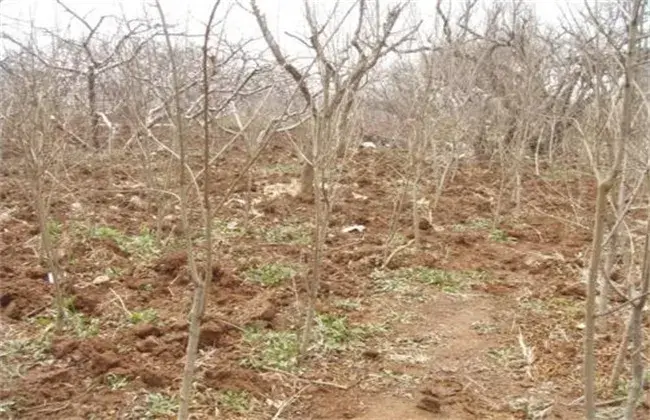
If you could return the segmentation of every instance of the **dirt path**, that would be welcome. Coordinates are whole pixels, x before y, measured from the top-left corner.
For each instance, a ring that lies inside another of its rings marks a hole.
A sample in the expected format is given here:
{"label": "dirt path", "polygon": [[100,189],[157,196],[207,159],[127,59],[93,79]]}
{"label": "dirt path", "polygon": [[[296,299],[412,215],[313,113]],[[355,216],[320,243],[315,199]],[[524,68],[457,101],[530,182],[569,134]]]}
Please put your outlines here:
{"label": "dirt path", "polygon": [[[486,334],[487,329],[495,332],[498,327],[494,318],[498,303],[493,298],[474,293],[463,295],[451,295],[436,293],[432,289],[429,296],[423,296],[426,302],[410,306],[408,301],[404,302],[404,313],[410,322],[401,324],[394,329],[384,357],[387,361],[385,368],[408,375],[411,380],[398,385],[390,392],[383,392],[372,398],[363,399],[361,403],[366,408],[363,414],[353,418],[371,420],[411,419],[415,420],[436,418],[443,419],[474,419],[476,415],[468,405],[486,389],[484,383],[497,380],[500,373],[485,369],[486,355],[490,348],[498,348],[499,340],[496,334]],[[474,379],[479,372],[480,378]]]}

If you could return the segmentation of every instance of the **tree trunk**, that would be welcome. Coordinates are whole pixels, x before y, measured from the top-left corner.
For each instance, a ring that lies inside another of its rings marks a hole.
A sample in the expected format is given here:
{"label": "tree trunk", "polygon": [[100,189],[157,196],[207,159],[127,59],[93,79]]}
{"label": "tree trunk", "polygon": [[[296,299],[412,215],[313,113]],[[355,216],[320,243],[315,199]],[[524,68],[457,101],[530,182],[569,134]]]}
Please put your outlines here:
{"label": "tree trunk", "polygon": [[585,308],[584,358],[584,364],[583,368],[585,392],[585,415],[587,420],[596,420],[596,383],[595,336],[595,328],[596,300],[598,269],[600,264],[604,225],[604,220],[606,213],[606,201],[608,193],[611,189],[613,180],[609,178],[608,182],[600,182],[598,187],[597,194],[595,214],[595,223],[593,232],[592,249],[591,259],[589,265],[589,271],[587,283],[587,292]]}
{"label": "tree trunk", "polygon": [[95,68],[91,65],[88,69],[87,77],[88,93],[88,101],[89,111],[90,127],[91,143],[96,149],[100,149],[101,146],[99,142],[99,116],[97,112],[96,78]]}
{"label": "tree trunk", "polygon": [[[312,198],[314,195],[314,190],[313,186],[314,180],[314,169],[313,165],[309,162],[304,162],[301,174],[300,191],[300,195],[305,198]],[[310,159],[311,159],[311,156],[306,156]]]}

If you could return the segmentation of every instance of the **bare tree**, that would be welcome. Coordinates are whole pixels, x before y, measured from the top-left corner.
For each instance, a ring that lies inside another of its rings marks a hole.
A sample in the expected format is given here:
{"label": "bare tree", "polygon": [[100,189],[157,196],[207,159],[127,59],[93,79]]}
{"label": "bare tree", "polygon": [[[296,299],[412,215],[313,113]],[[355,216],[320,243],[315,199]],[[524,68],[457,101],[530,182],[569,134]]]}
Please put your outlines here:
{"label": "bare tree", "polygon": [[32,202],[37,221],[41,245],[39,255],[41,264],[47,271],[47,282],[54,287],[54,305],[56,312],[56,327],[59,332],[64,325],[65,312],[63,279],[53,220],[50,213],[50,200],[55,189],[53,185],[61,167],[65,150],[65,143],[60,140],[55,116],[56,110],[60,105],[60,86],[56,77],[51,70],[41,71],[33,57],[22,54],[15,56],[12,65],[5,67],[2,76],[7,84],[7,88],[11,87],[15,102],[20,105],[10,108],[3,118],[7,120],[7,127],[18,140],[26,170],[27,185],[30,186]]}
{"label": "bare tree", "polygon": [[[305,355],[310,338],[314,315],[314,307],[320,280],[320,267],[333,186],[330,175],[335,156],[343,155],[347,145],[340,140],[347,138],[345,133],[351,126],[349,120],[357,94],[363,84],[364,78],[380,59],[409,40],[417,30],[418,25],[393,40],[397,23],[407,4],[400,3],[390,9],[382,25],[374,28],[367,28],[368,5],[365,0],[355,1],[339,21],[334,23],[330,35],[326,36],[325,32],[334,18],[334,12],[340,4],[336,3],[330,15],[323,24],[319,23],[312,6],[308,0],[304,1],[305,18],[310,32],[307,39],[296,38],[304,45],[312,50],[317,64],[320,96],[308,85],[309,73],[302,71],[288,61],[271,32],[266,21],[255,0],[251,0],[250,5],[264,39],[278,64],[293,78],[301,93],[311,117],[312,132],[301,148],[304,161],[301,183],[301,193],[307,197],[313,197],[315,205],[315,224],[312,247],[312,275],[307,284],[307,311],[300,349],[301,356]],[[328,56],[326,46],[339,31],[342,24],[356,7],[358,13],[356,26],[351,39],[346,48],[337,56]]]}
{"label": "bare tree", "polygon": [[[293,64],[288,61],[268,28],[265,17],[258,8],[255,1],[251,0],[251,7],[265,40],[277,62],[281,65],[300,87],[300,91],[312,117],[314,126],[322,126],[321,139],[330,140],[335,127],[328,127],[336,116],[342,126],[346,122],[356,94],[362,85],[364,78],[380,59],[410,39],[418,27],[411,29],[397,39],[390,42],[397,24],[406,4],[398,4],[389,10],[381,30],[365,30],[367,9],[366,0],[358,0],[345,14],[343,19],[335,25],[329,39],[335,36],[344,20],[351,14],[353,7],[358,7],[358,21],[351,40],[347,48],[339,54],[342,58],[338,60],[327,56],[326,50],[325,31],[333,16],[329,17],[323,25],[319,24],[308,0],[304,2],[306,20],[310,29],[308,40],[301,40],[302,43],[312,49],[317,60],[320,85],[321,98],[312,91],[307,82],[309,75],[303,73]],[[306,162],[301,185],[303,193],[309,197],[313,194],[314,177],[313,156],[317,141],[313,141],[303,148]],[[354,59],[353,63],[347,62]]]}
{"label": "bare tree", "polygon": [[[102,16],[93,24],[78,14],[60,0],[55,0],[60,6],[85,28],[86,33],[83,39],[79,41],[62,37],[58,34],[49,30],[42,30],[58,42],[63,44],[71,51],[71,55],[55,55],[49,56],[33,42],[28,46],[9,34],[3,33],[2,36],[17,45],[37,59],[40,63],[53,70],[80,77],[85,80],[86,98],[90,143],[97,149],[102,147],[99,136],[99,130],[101,115],[98,108],[99,94],[99,79],[101,75],[135,60],[142,48],[154,35],[147,26],[142,23],[127,21],[125,24],[126,32],[112,44],[98,38],[102,24],[113,18],[109,16]],[[135,39],[139,40],[135,44],[130,41]],[[79,64],[85,62],[85,68]]]}
{"label": "bare tree", "polygon": [[[626,50],[621,63],[624,73],[624,80],[622,90],[622,104],[620,128],[620,135],[615,135],[609,148],[611,152],[610,158],[612,163],[605,171],[601,168],[599,156],[587,149],[598,184],[596,202],[592,248],[587,277],[587,295],[585,317],[584,365],[585,395],[585,413],[587,418],[591,420],[596,418],[596,397],[595,380],[596,372],[595,349],[596,296],[607,208],[607,197],[619,178],[621,173],[627,144],[632,133],[634,88],[637,63],[638,37],[642,6],[642,0],[633,0],[628,3],[627,14],[627,41]],[[630,391],[631,408],[629,402],[626,412],[626,418],[633,418],[634,405],[639,393],[636,387],[643,383],[635,380],[635,389]],[[640,332],[638,328],[633,334],[635,344],[639,344],[638,340]],[[608,31],[601,27],[596,29],[606,34]],[[638,373],[635,368],[635,378]]]}

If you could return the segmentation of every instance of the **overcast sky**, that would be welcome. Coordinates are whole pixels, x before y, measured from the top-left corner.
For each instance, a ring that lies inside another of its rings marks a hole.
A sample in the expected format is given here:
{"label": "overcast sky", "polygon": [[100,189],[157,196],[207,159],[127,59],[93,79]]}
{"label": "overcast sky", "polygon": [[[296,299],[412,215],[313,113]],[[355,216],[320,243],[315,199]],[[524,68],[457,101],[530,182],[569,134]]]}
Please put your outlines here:
{"label": "overcast sky", "polygon": [[[13,32],[17,21],[27,22],[34,21],[38,27],[65,27],[70,21],[70,16],[53,0],[0,0],[0,31]],[[89,22],[94,22],[102,15],[125,15],[129,17],[141,17],[146,13],[152,18],[157,18],[157,14],[153,6],[153,0],[65,0],[65,4],[79,14],[88,17]],[[282,34],[286,31],[300,33],[304,31],[304,26],[302,0],[258,0],[259,7],[267,15],[268,23],[284,47],[293,42]],[[160,0],[168,21],[176,23],[196,33],[202,32],[203,26],[215,0]],[[222,0],[221,14],[230,9],[227,27],[229,37],[238,37],[247,38],[259,36],[258,28],[250,14],[238,7],[229,8],[236,0]],[[561,7],[582,2],[582,0],[530,0],[526,3],[533,3],[539,19],[546,23],[556,22],[561,14]],[[415,8],[411,14],[411,19],[418,15],[426,21],[433,22],[435,0],[411,0]],[[334,0],[317,0],[318,7],[325,11],[332,7]],[[341,0],[342,9],[351,4],[353,0]],[[396,0],[383,0],[382,4],[387,6]],[[451,0],[458,8],[463,2],[459,0]],[[487,4],[496,0],[481,0]],[[248,0],[241,0],[242,4],[248,4]]]}

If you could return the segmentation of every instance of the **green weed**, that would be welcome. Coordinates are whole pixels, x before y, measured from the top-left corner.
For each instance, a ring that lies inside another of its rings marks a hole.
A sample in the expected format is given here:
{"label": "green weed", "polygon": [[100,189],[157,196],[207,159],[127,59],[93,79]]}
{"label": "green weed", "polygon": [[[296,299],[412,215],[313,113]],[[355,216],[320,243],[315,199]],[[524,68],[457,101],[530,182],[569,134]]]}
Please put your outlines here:
{"label": "green weed", "polygon": [[46,221],[46,228],[51,238],[56,241],[59,237],[60,238],[63,232],[63,225],[59,222],[51,219]]}
{"label": "green weed", "polygon": [[492,229],[489,235],[489,239],[494,242],[503,243],[511,243],[516,242],[516,240],[508,235],[506,232],[500,229],[494,228],[496,229]]}
{"label": "green weed", "polygon": [[276,286],[294,277],[297,273],[296,269],[291,266],[278,263],[273,263],[249,269],[244,273],[245,278],[249,281],[266,286]]}
{"label": "green weed", "polygon": [[243,363],[255,368],[270,367],[288,371],[293,371],[296,367],[299,347],[297,335],[293,332],[287,331],[260,331],[254,328],[247,328],[243,338],[245,343],[249,346],[252,351],[250,356],[244,359]]}
{"label": "green weed", "polygon": [[303,245],[311,244],[311,230],[306,224],[290,224],[274,226],[264,231],[263,234],[264,239],[269,243]]}
{"label": "green weed", "polygon": [[129,378],[123,375],[115,374],[110,372],[105,379],[106,383],[111,390],[117,390],[125,388],[129,382]]}
{"label": "green weed", "polygon": [[140,419],[158,419],[164,416],[175,416],[179,408],[179,404],[175,398],[159,393],[150,393],[146,395],[144,406],[135,407],[134,414]]}
{"label": "green weed", "polygon": [[385,331],[385,326],[363,325],[354,325],[350,324],[346,316],[342,316],[331,314],[319,314],[316,318],[316,334],[317,338],[314,345],[325,351],[336,351],[343,350],[362,341],[372,335]]}
{"label": "green weed", "polygon": [[70,327],[75,335],[80,338],[85,338],[94,337],[98,335],[100,331],[100,320],[97,318],[89,317],[83,314],[79,313],[71,313],[67,318],[66,322]]}
{"label": "green weed", "polygon": [[0,364],[0,376],[7,378],[17,378],[22,376],[24,372],[30,365],[43,363],[50,358],[51,340],[51,333],[53,325],[50,325],[39,337],[21,338],[1,341],[0,346],[0,359],[3,361]]}
{"label": "green weed", "polygon": [[245,234],[245,229],[241,226],[235,221],[230,221],[218,219],[214,219],[212,224],[213,228],[213,232],[219,237],[228,238],[232,238],[239,237]]}
{"label": "green weed", "polygon": [[129,317],[129,321],[131,324],[150,323],[155,323],[158,319],[158,315],[156,309],[148,308],[143,310],[131,312]]}
{"label": "green weed", "polygon": [[112,227],[106,226],[98,226],[89,229],[89,234],[91,238],[106,239],[113,241],[122,251],[136,256],[145,259],[153,257],[160,253],[155,236],[154,232],[145,227],[143,227],[138,235],[128,235],[121,231]]}
{"label": "green weed", "polygon": [[341,309],[348,311],[355,311],[360,309],[361,308],[361,304],[358,300],[348,299],[341,299],[334,302],[335,307]]}
{"label": "green weed", "polygon": [[387,271],[376,271],[371,275],[375,285],[375,289],[379,292],[413,292],[413,286],[418,283],[437,287],[446,292],[451,293],[457,293],[473,283],[485,280],[485,273],[473,271],[453,271],[424,267],[410,267]]}
{"label": "green weed", "polygon": [[250,411],[251,407],[251,396],[246,391],[236,390],[225,390],[220,393],[218,399],[219,406],[225,410],[242,414]]}
{"label": "green weed", "polygon": [[451,229],[457,232],[462,232],[480,230],[486,230],[490,228],[492,224],[489,220],[481,218],[472,219],[464,223],[454,225]]}

